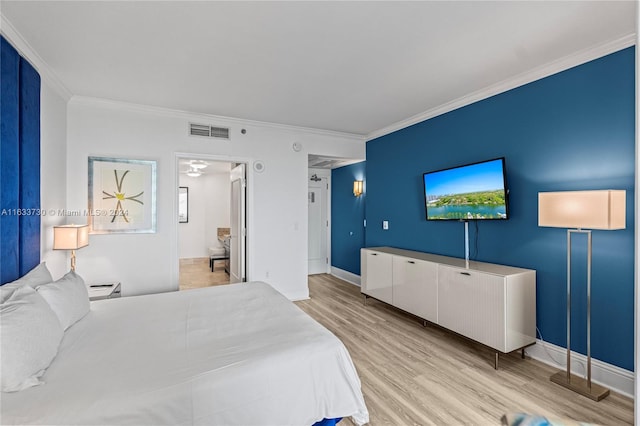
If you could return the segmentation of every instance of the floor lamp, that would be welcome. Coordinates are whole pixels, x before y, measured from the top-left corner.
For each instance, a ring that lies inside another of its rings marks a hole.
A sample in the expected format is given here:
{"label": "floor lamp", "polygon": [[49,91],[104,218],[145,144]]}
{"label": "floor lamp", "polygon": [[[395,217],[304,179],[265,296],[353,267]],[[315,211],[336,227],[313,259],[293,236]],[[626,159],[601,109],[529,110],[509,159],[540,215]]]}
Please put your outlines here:
{"label": "floor lamp", "polygon": [[[625,228],[625,208],[626,190],[594,190],[587,191],[542,192],[538,194],[538,214],[539,226],[567,228],[567,351],[566,372],[559,372],[551,376],[550,380],[598,402],[609,394],[609,390],[591,382],[591,344],[590,340],[591,326],[591,270],[592,248],[591,230],[617,230]],[[587,235],[587,332],[587,376],[586,380],[571,374],[570,324],[571,320],[571,236],[576,233],[582,233]]]}
{"label": "floor lamp", "polygon": [[75,250],[82,248],[88,245],[89,241],[89,225],[64,225],[60,226],[54,226],[54,241],[53,250],[71,250],[71,271],[75,271],[76,265],[76,261]]}

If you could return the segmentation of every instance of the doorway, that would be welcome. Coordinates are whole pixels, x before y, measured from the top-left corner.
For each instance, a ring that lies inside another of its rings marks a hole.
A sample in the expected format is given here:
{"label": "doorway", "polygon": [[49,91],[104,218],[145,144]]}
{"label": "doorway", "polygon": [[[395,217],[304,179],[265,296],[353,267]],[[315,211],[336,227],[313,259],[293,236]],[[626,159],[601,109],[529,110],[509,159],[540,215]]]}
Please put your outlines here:
{"label": "doorway", "polygon": [[336,269],[332,269],[331,234],[332,221],[331,212],[332,184],[331,179],[333,170],[339,168],[363,161],[362,159],[344,158],[313,154],[308,154],[308,275],[324,273],[334,273]]}
{"label": "doorway", "polygon": [[[186,155],[177,157],[178,176],[176,192],[178,199],[178,239],[177,250],[179,271],[178,276],[179,290],[183,290],[227,284],[240,281],[232,279],[232,265],[236,267],[234,277],[244,278],[244,244],[240,247],[231,243],[234,230],[242,224],[243,234],[246,212],[244,191],[241,195],[243,202],[242,206],[234,205],[232,174],[237,163],[210,159],[199,156],[190,157]],[[246,180],[243,175],[242,180],[243,190],[246,190]],[[241,219],[232,220],[233,213]],[[236,249],[232,253],[231,246]]]}
{"label": "doorway", "polygon": [[330,273],[330,201],[329,195],[330,187],[330,170],[314,169],[309,169],[308,190],[308,275]]}

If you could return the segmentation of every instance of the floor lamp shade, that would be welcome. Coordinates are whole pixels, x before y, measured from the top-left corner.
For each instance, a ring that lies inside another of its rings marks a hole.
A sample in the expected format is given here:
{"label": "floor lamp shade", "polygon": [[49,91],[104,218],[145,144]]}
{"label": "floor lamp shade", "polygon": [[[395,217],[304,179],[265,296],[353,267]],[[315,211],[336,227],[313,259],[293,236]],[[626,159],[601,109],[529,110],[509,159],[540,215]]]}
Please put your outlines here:
{"label": "floor lamp shade", "polygon": [[539,226],[549,227],[614,230],[625,228],[626,190],[590,190],[583,191],[543,192],[538,194],[539,208],[538,222]]}
{"label": "floor lamp shade", "polygon": [[[609,394],[609,390],[591,382],[591,294],[592,230],[611,230],[624,229],[626,221],[625,215],[626,211],[626,190],[589,190],[582,191],[548,192],[538,194],[538,226],[567,228],[567,343],[566,372],[559,372],[551,376],[551,381],[574,391],[598,402]],[[587,295],[586,317],[587,355],[586,379],[571,374],[571,266],[572,256],[571,251],[573,234],[585,234],[587,238],[587,281],[586,285]]]}

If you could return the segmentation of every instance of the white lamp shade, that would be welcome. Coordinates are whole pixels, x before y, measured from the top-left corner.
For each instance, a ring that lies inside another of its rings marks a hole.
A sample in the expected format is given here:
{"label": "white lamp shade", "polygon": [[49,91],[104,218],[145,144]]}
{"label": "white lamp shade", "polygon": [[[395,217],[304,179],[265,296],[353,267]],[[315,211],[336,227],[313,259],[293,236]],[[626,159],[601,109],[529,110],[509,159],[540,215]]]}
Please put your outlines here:
{"label": "white lamp shade", "polygon": [[75,250],[87,246],[89,242],[89,225],[65,225],[63,226],[54,226],[54,250]]}
{"label": "white lamp shade", "polygon": [[538,194],[539,198],[538,213],[539,226],[567,228],[590,229],[603,229],[608,230],[625,229],[626,195],[626,190],[589,190],[581,191],[543,192]]}

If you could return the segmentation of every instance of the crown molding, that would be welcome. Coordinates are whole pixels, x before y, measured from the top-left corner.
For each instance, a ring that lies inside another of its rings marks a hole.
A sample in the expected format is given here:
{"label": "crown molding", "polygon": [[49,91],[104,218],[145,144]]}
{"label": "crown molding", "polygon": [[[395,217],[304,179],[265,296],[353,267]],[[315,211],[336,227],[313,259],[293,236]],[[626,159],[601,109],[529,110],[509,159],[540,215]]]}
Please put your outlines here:
{"label": "crown molding", "polygon": [[72,93],[66,87],[51,68],[29,44],[15,28],[5,16],[0,11],[0,32],[12,45],[38,72],[43,80],[51,87],[67,102],[71,99]]}
{"label": "crown molding", "polygon": [[369,141],[454,110],[488,98],[560,72],[613,53],[636,44],[636,34],[632,33],[612,41],[599,44],[564,57],[497,83],[449,102],[377,130],[366,135],[366,140]]}
{"label": "crown molding", "polygon": [[295,133],[309,133],[321,136],[338,137],[351,140],[360,143],[365,141],[365,135],[343,132],[275,123],[209,114],[191,112],[187,111],[147,105],[138,104],[101,98],[81,96],[76,96],[71,97],[70,104],[75,104],[101,107],[140,113],[146,113],[168,117],[179,118],[191,120],[200,120],[222,124],[260,127]]}

